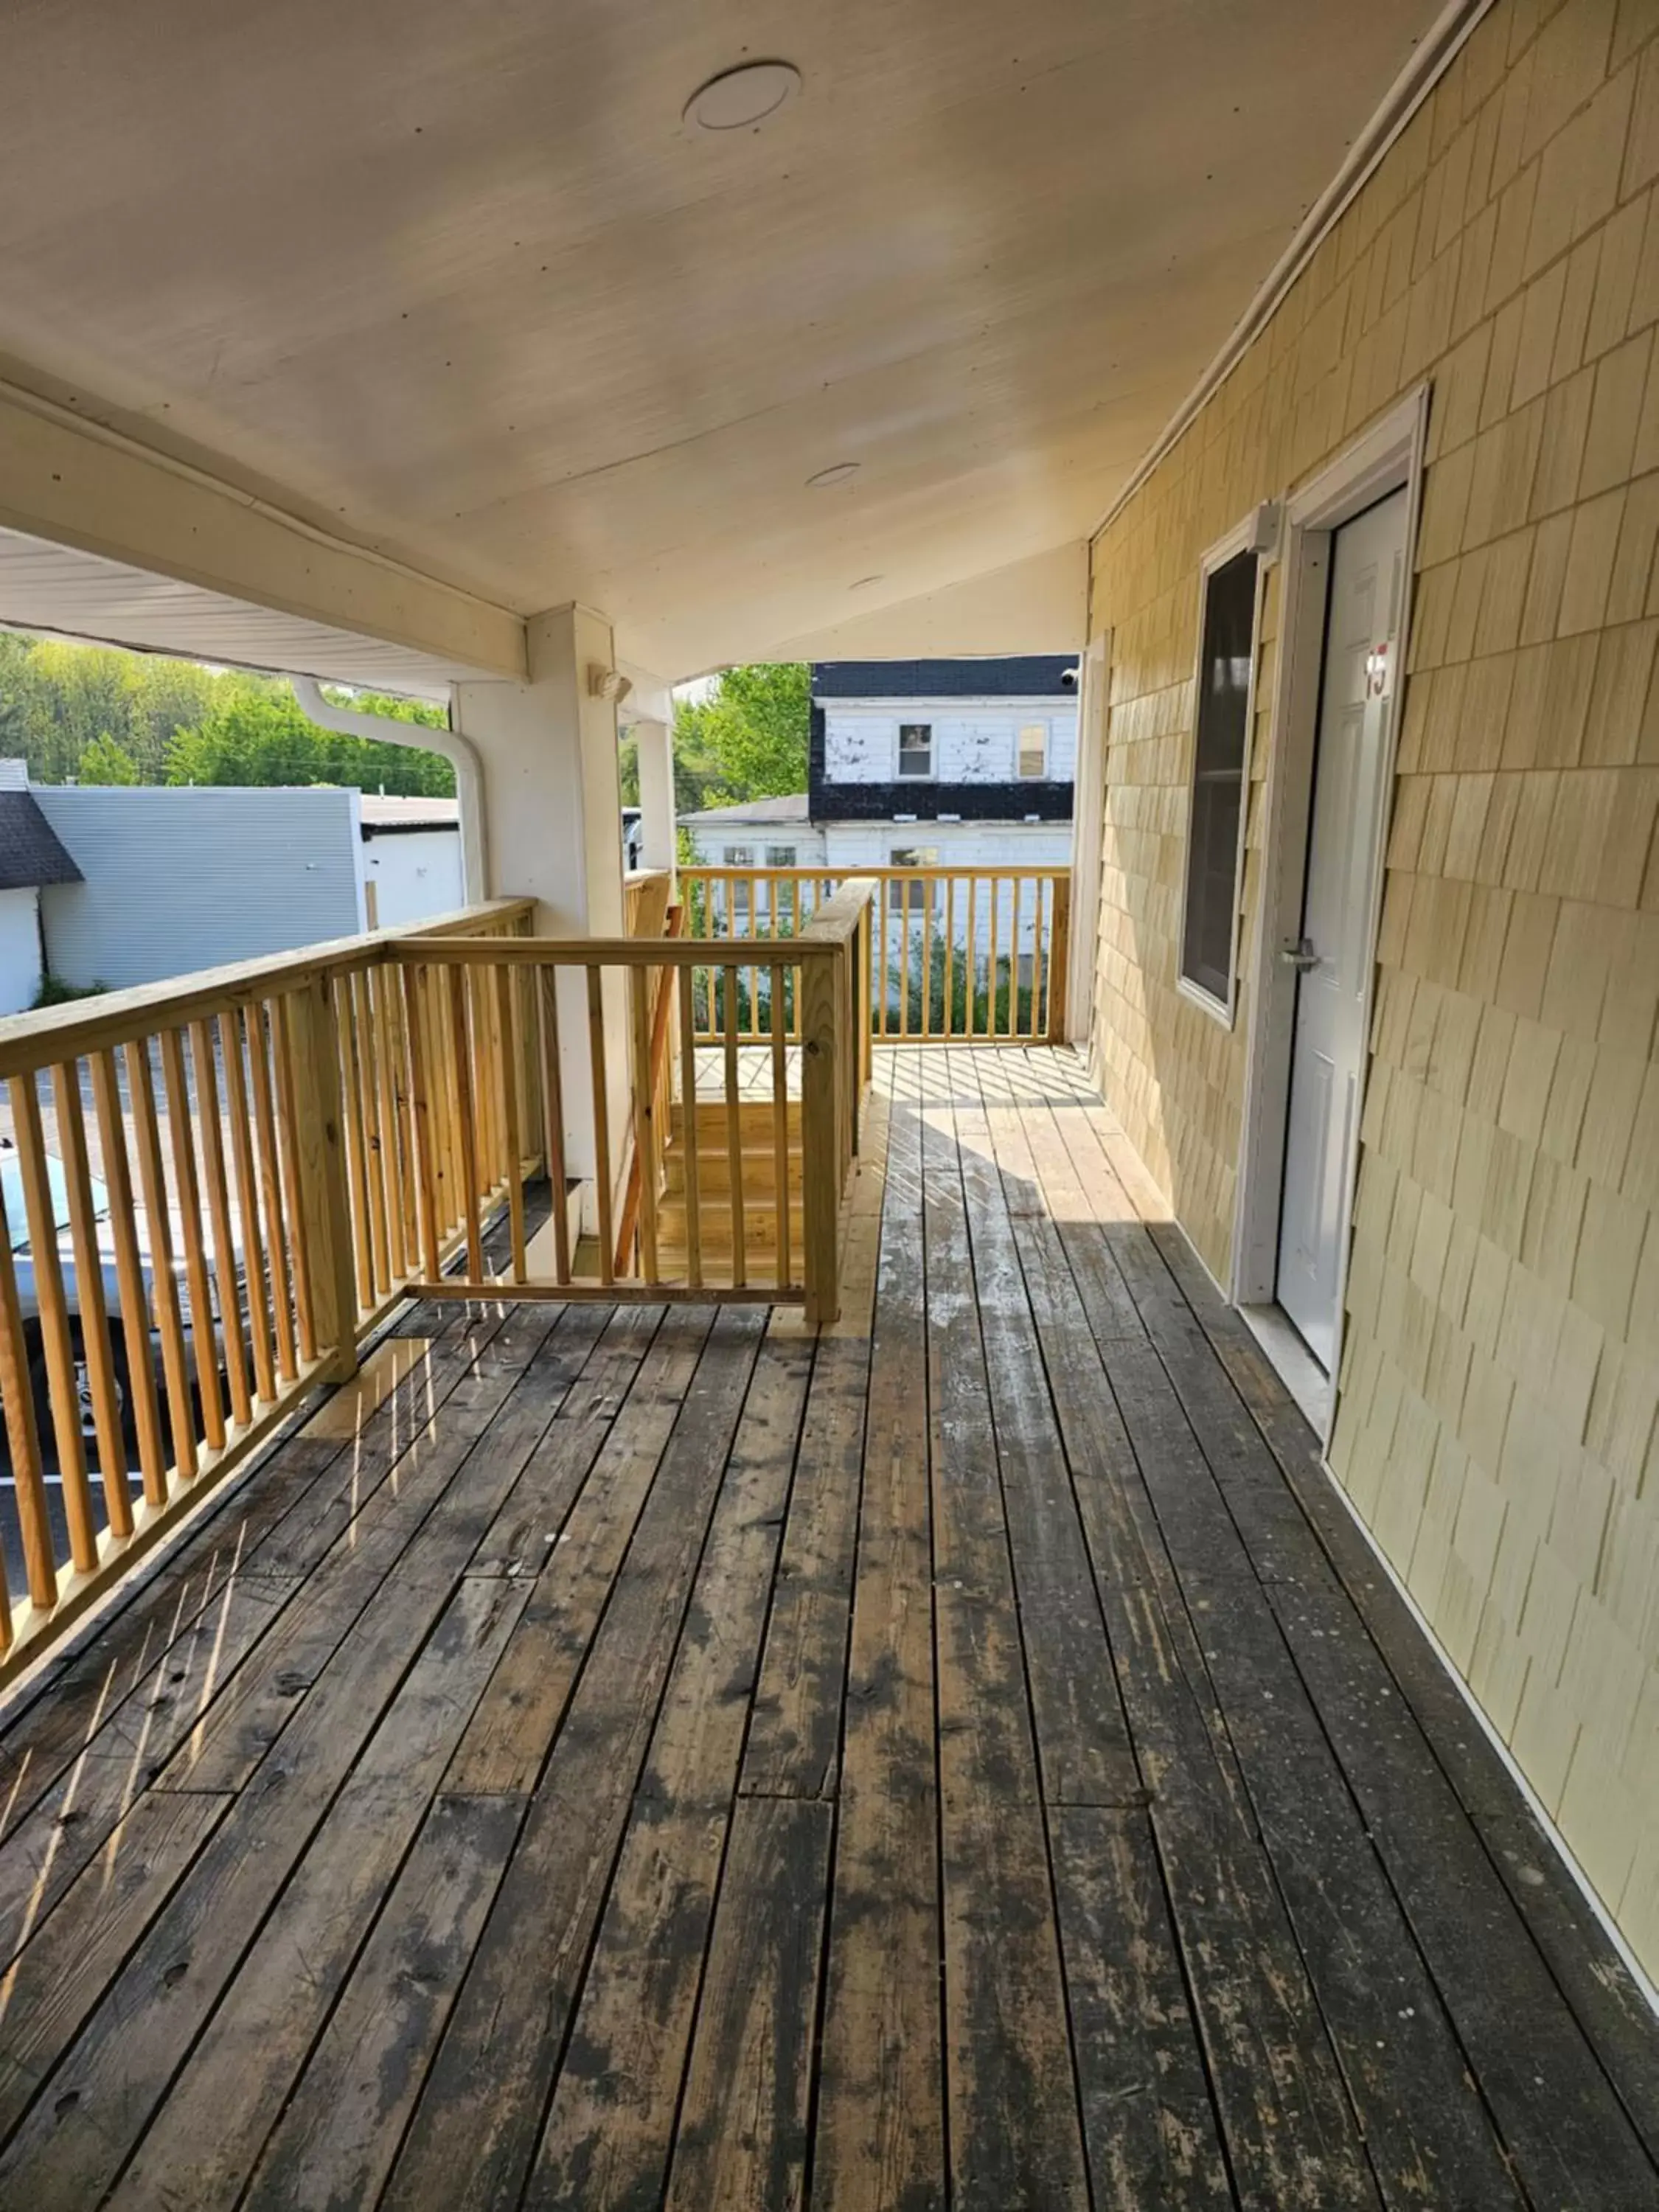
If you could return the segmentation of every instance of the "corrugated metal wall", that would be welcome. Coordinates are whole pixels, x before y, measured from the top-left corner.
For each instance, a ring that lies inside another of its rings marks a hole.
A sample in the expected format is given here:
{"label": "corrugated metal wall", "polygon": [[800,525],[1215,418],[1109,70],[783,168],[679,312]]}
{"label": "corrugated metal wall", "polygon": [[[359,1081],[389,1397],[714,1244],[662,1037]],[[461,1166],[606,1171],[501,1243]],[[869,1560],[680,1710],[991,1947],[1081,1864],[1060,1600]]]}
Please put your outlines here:
{"label": "corrugated metal wall", "polygon": [[34,787],[39,804],[87,878],[83,884],[48,887],[42,899],[49,961],[52,973],[74,984],[136,985],[351,933],[360,928],[358,793],[344,789]]}

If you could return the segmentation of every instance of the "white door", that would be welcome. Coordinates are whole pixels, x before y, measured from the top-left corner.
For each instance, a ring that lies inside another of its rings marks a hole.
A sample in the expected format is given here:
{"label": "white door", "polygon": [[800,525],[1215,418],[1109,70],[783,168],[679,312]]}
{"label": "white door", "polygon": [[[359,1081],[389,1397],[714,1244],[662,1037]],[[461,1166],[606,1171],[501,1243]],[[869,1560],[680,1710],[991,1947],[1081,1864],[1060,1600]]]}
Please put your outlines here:
{"label": "white door", "polygon": [[1334,533],[1301,942],[1281,954],[1298,967],[1278,1265],[1278,1300],[1328,1371],[1334,1348],[1344,1224],[1364,1050],[1364,1008],[1372,948],[1370,928],[1380,817],[1385,804],[1386,734],[1395,687],[1404,576],[1407,496],[1402,489]]}

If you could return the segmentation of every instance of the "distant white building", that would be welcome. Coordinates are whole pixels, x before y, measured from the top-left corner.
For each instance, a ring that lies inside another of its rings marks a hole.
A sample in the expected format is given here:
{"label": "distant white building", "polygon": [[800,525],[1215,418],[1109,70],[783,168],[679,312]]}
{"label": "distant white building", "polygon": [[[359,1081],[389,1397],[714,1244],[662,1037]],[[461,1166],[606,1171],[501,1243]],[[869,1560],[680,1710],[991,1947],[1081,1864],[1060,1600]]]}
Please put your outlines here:
{"label": "distant white building", "polygon": [[703,811],[681,817],[700,858],[711,866],[769,867],[822,866],[842,872],[858,866],[934,866],[961,869],[1066,865],[1071,859],[1073,793],[1077,739],[1077,661],[1066,655],[994,659],[817,664],[812,670],[808,792],[803,794]]}
{"label": "distant white building", "polygon": [[0,1014],[22,1011],[33,1002],[46,973],[70,986],[124,988],[357,933],[372,927],[405,927],[463,905],[458,801],[382,797],[334,787],[29,786],[25,763],[0,761]]}
{"label": "distant white building", "polygon": [[458,799],[374,795],[365,793],[360,801],[360,830],[366,922],[368,927],[401,927],[459,908],[465,903]]}

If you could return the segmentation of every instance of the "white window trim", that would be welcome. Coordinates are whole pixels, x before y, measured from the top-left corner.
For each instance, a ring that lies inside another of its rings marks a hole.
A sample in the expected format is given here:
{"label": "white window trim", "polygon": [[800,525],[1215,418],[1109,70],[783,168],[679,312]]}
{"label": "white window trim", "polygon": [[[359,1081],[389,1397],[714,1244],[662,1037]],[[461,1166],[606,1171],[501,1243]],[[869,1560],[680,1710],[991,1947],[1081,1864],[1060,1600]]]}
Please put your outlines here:
{"label": "white window trim", "polygon": [[[1260,662],[1260,636],[1266,575],[1275,550],[1278,511],[1268,505],[1256,507],[1201,556],[1197,600],[1197,635],[1193,666],[1193,705],[1189,762],[1186,781],[1188,807],[1179,908],[1180,932],[1176,945],[1176,991],[1230,1032],[1235,1025],[1239,994],[1241,927],[1248,836],[1255,707]],[[1250,670],[1247,689],[1238,830],[1234,872],[1235,887],[1230,936],[1227,995],[1222,1000],[1183,973],[1198,756],[1198,728],[1208,583],[1213,574],[1239,555],[1251,550],[1258,554],[1251,626]]]}
{"label": "white window trim", "polygon": [[[1047,718],[1033,719],[1016,726],[1013,769],[1015,782],[1043,782],[1048,781],[1053,741],[1053,726]],[[1035,775],[1026,775],[1021,765],[1021,757],[1026,731],[1039,731],[1041,738],[1041,763]]]}
{"label": "white window trim", "polygon": [[[896,725],[894,756],[894,778],[895,781],[920,783],[937,781],[938,748],[938,723],[930,719],[927,722],[906,723],[901,721]],[[905,728],[925,727],[928,730],[928,768],[924,773],[906,772],[902,766],[902,756],[905,750],[902,733]]]}

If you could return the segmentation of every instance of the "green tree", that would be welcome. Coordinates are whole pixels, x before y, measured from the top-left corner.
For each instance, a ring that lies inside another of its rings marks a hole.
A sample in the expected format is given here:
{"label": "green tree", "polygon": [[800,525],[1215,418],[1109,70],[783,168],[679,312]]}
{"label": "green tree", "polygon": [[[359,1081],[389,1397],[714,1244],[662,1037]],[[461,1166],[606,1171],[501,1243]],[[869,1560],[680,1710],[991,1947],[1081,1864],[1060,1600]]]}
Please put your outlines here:
{"label": "green tree", "polygon": [[82,785],[125,787],[138,785],[140,779],[137,765],[126,748],[106,732],[100,732],[81,755],[77,779]]}
{"label": "green tree", "polygon": [[[362,739],[319,728],[306,719],[287,684],[265,688],[242,686],[222,696],[199,727],[176,732],[167,750],[166,779],[169,783],[255,787],[325,784],[350,786],[405,795],[453,795],[453,770],[448,761],[429,751]],[[397,719],[428,722],[441,711],[362,694],[351,702],[365,712],[397,706]]]}
{"label": "green tree", "polygon": [[721,674],[707,699],[675,701],[676,799],[681,811],[759,798],[799,793],[806,790],[811,702],[810,671],[806,664],[762,664],[736,665]]}

